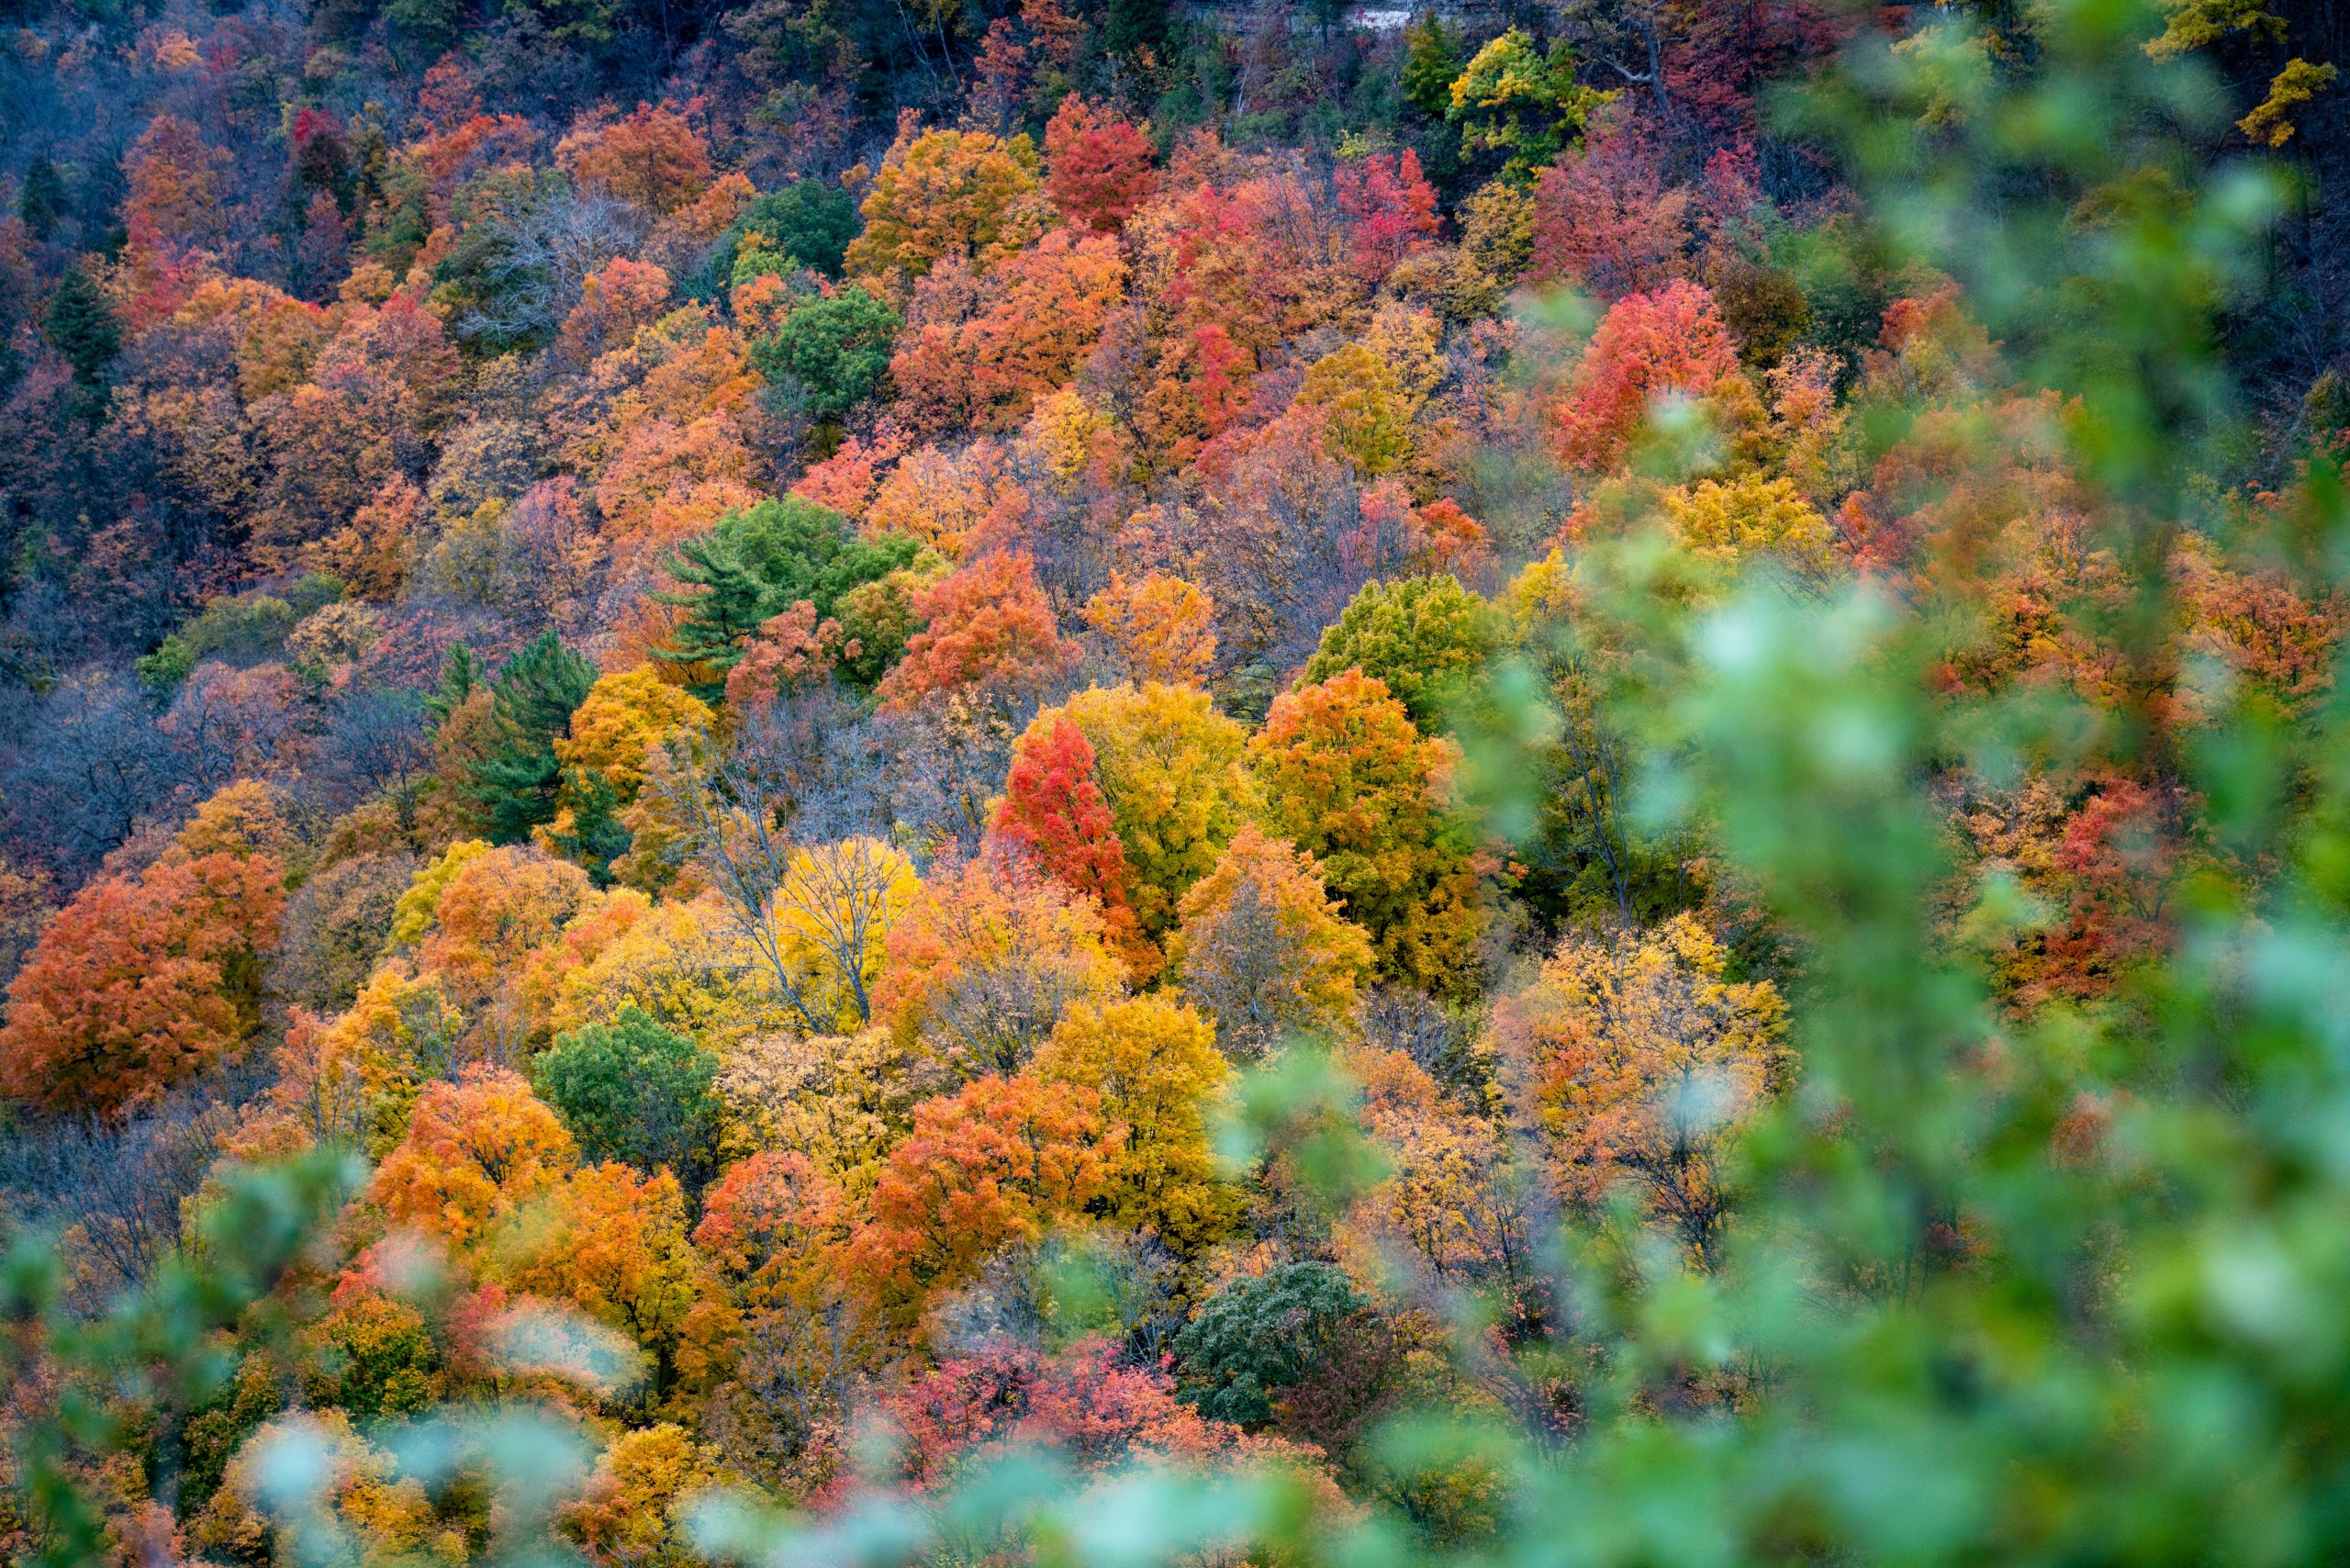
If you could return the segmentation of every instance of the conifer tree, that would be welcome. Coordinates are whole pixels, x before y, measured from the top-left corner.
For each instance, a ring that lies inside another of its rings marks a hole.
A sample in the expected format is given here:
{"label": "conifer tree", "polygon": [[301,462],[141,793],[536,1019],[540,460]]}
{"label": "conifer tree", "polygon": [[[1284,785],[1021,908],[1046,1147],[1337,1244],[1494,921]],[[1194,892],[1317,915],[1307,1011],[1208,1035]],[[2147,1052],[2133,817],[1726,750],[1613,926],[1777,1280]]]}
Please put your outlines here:
{"label": "conifer tree", "polygon": [[751,634],[767,621],[802,600],[812,604],[818,622],[832,617],[843,594],[912,563],[921,546],[906,535],[854,538],[842,514],[798,497],[788,496],[726,515],[707,532],[682,544],[665,566],[681,589],[654,596],[688,611],[659,656],[674,664],[698,667],[689,689],[701,700],[714,704],[723,697],[725,673],[738,661]]}
{"label": "conifer tree", "polygon": [[571,714],[586,698],[597,676],[593,664],[565,646],[552,629],[524,646],[501,670],[494,686],[494,713],[498,739],[491,752],[473,764],[473,794],[484,828],[494,841],[506,844],[524,838],[532,827],[554,820],[563,771],[554,743],[566,733]]}
{"label": "conifer tree", "polygon": [[44,324],[50,342],[73,368],[76,380],[87,388],[100,386],[106,367],[120,349],[121,330],[108,302],[83,267],[76,265],[66,270],[50,299]]}

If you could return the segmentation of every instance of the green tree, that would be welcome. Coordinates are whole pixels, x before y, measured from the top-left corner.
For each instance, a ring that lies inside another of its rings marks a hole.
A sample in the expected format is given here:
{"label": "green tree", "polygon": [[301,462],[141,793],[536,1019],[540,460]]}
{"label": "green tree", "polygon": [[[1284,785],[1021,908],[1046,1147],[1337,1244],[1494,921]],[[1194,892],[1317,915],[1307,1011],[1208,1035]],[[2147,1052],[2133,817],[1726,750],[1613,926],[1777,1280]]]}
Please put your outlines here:
{"label": "green tree", "polygon": [[1579,135],[1589,114],[1611,95],[1576,82],[1574,51],[1561,39],[1544,53],[1524,31],[1513,28],[1486,43],[1450,86],[1447,118],[1462,129],[1464,150],[1499,151],[1505,155],[1505,175],[1520,185],[1530,182],[1536,173],[1555,162],[1563,149]]}
{"label": "green tree", "polygon": [[[859,231],[859,219],[855,200],[835,183],[809,177],[756,196],[732,230],[736,249],[748,236],[758,235],[765,242],[759,249],[789,257],[799,264],[838,277],[847,246]],[[724,258],[730,269],[733,257]]]}
{"label": "green tree", "polygon": [[1317,651],[1303,671],[1303,682],[1320,682],[1351,666],[1382,681],[1424,734],[1452,729],[1456,705],[1474,694],[1505,633],[1502,617],[1487,602],[1448,574],[1367,584],[1324,633]]}
{"label": "green tree", "polygon": [[688,611],[659,656],[674,664],[693,667],[699,678],[690,687],[696,696],[713,704],[723,698],[724,674],[740,659],[744,643],[764,622],[800,601],[812,604],[819,622],[833,617],[842,597],[912,563],[922,547],[904,535],[855,536],[842,514],[795,496],[785,496],[727,515],[705,533],[683,544],[664,565],[679,588],[655,597]]}
{"label": "green tree", "polygon": [[561,1119],[588,1163],[618,1159],[648,1173],[666,1167],[689,1182],[707,1170],[718,1124],[719,1102],[714,1088],[719,1064],[716,1056],[686,1036],[664,1027],[632,1002],[610,1025],[591,1025],[559,1037],[532,1068],[534,1089]]}
{"label": "green tree", "polygon": [[1207,1417],[1256,1429],[1271,1422],[1281,1396],[1309,1378],[1347,1333],[1360,1327],[1372,1306],[1337,1267],[1318,1261],[1295,1261],[1237,1280],[1212,1297],[1175,1339],[1180,1391]]}
{"label": "green tree", "polygon": [[76,380],[87,389],[101,386],[106,369],[121,347],[121,330],[109,303],[84,269],[78,264],[66,269],[51,297],[43,323],[50,342],[72,367]]}
{"label": "green tree", "polygon": [[821,421],[837,420],[875,392],[888,370],[902,319],[889,304],[859,285],[846,285],[829,297],[813,298],[793,308],[773,330],[751,344],[750,357],[776,397]]}
{"label": "green tree", "polygon": [[425,710],[438,722],[445,722],[453,711],[461,706],[486,678],[481,662],[467,644],[458,644],[452,646],[445,656],[442,676],[434,689],[424,698]]}
{"label": "green tree", "polygon": [[495,842],[509,843],[525,838],[532,828],[554,820],[564,771],[554,744],[565,734],[571,714],[586,698],[597,677],[594,665],[565,645],[552,629],[524,646],[500,671],[492,689],[496,742],[488,754],[471,763],[471,794],[484,829]]}
{"label": "green tree", "polygon": [[1451,105],[1451,87],[1464,65],[1461,36],[1432,10],[1415,18],[1404,30],[1405,58],[1400,73],[1404,99],[1422,113],[1435,118],[1446,118]]}

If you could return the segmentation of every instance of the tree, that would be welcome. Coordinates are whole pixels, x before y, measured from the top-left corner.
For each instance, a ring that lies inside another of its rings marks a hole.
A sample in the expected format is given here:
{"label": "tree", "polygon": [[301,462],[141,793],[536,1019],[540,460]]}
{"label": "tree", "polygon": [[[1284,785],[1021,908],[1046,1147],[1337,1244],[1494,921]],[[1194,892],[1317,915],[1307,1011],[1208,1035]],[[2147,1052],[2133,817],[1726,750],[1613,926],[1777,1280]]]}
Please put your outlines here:
{"label": "tree", "polygon": [[1109,1161],[1119,1153],[1124,1133],[1104,1125],[1097,1092],[1078,1085],[1050,1085],[1026,1074],[1007,1079],[990,1075],[916,1109],[912,1134],[890,1157],[869,1200],[867,1216],[850,1243],[848,1260],[863,1290],[901,1323],[913,1319],[936,1293],[966,1282],[986,1258],[1010,1243],[1038,1241],[1054,1221],[1080,1214],[1105,1193]]}
{"label": "tree", "polygon": [[1266,828],[1315,857],[1348,918],[1370,934],[1382,972],[1437,991],[1458,989],[1470,979],[1463,970],[1479,922],[1472,851],[1447,801],[1459,752],[1449,741],[1421,738],[1404,708],[1379,680],[1351,668],[1278,697],[1248,751],[1263,802],[1259,816]]}
{"label": "tree", "polygon": [[158,863],[138,876],[104,876],[85,885],[50,922],[8,988],[7,1020],[0,1034],[0,1085],[10,1096],[56,1110],[115,1114],[163,1092],[219,1061],[242,1044],[257,1022],[262,958],[274,946],[284,896],[282,872],[268,857],[214,854],[198,858]]}
{"label": "tree", "polygon": [[1132,214],[1150,199],[1158,187],[1150,141],[1142,129],[1073,93],[1064,98],[1046,129],[1046,190],[1056,208],[1071,223],[1105,234],[1117,232]]}
{"label": "tree", "polygon": [[1562,38],[1555,41],[1547,54],[1539,53],[1528,34],[1514,28],[1486,42],[1450,85],[1447,119],[1462,127],[1464,151],[1494,151],[1506,154],[1505,175],[1521,185],[1532,179],[1536,171],[1555,162],[1563,146],[1579,133],[1591,110],[1606,101],[1607,95],[1576,82],[1573,53]]}
{"label": "tree", "polygon": [[706,533],[683,544],[665,563],[666,573],[681,588],[654,597],[686,612],[658,656],[699,677],[688,689],[705,704],[722,698],[724,675],[741,658],[744,643],[765,623],[803,599],[820,621],[835,617],[844,596],[912,563],[921,548],[909,537],[886,533],[874,538],[853,538],[842,515],[791,495],[728,514]]}
{"label": "tree", "polygon": [[1036,583],[1030,559],[1024,554],[1004,552],[983,555],[914,594],[913,608],[922,628],[909,640],[904,658],[884,677],[875,694],[884,708],[906,707],[948,691],[1010,701],[1043,690],[1071,664],[1071,652],[1060,635],[1049,602]]}
{"label": "tree", "polygon": [[876,392],[890,367],[893,344],[903,323],[897,310],[860,283],[849,283],[794,307],[773,330],[751,343],[750,360],[787,403],[820,421],[838,421]]}
{"label": "tree", "polygon": [[77,381],[87,388],[102,385],[105,372],[121,348],[121,330],[111,306],[82,265],[66,268],[51,296],[41,325],[50,343],[72,368]]}
{"label": "tree", "polygon": [[717,1450],[692,1442],[685,1428],[665,1421],[620,1432],[603,1451],[581,1495],[565,1508],[563,1522],[595,1568],[641,1568],[644,1565],[683,1563],[692,1557],[686,1511],[699,1494],[715,1487],[722,1474]]}
{"label": "tree", "polygon": [[[592,894],[589,879],[578,867],[552,857],[532,846],[502,846],[465,857],[446,877],[433,900],[431,927],[417,945],[418,964],[446,980],[462,1005],[469,1005],[496,994],[514,979],[526,956],[553,940]],[[438,867],[427,878],[439,882]]]}
{"label": "tree", "polygon": [[1097,1094],[1104,1121],[1125,1128],[1123,1142],[1104,1153],[1103,1211],[1112,1224],[1155,1238],[1181,1256],[1190,1256],[1231,1227],[1237,1208],[1235,1193],[1220,1180],[1208,1130],[1234,1075],[1215,1044],[1214,1026],[1189,1006],[1156,995],[1102,1003],[1072,1002],[1036,1055],[1031,1071],[1044,1082],[1073,1085]]}
{"label": "tree", "polygon": [[593,664],[564,645],[556,633],[550,629],[527,644],[502,666],[493,687],[494,741],[488,753],[472,764],[469,793],[493,842],[509,843],[526,837],[531,829],[554,819],[564,768],[555,745],[565,734],[572,715],[591,691],[597,676]]}
{"label": "tree", "polygon": [[1380,681],[1404,707],[1416,728],[1426,734],[1454,728],[1457,705],[1473,697],[1487,677],[1490,662],[1502,645],[1505,631],[1502,618],[1488,603],[1448,574],[1365,584],[1329,629],[1302,675],[1307,682],[1325,680],[1350,667]]}
{"label": "tree", "polygon": [[662,679],[654,666],[643,666],[600,677],[571,717],[568,735],[555,743],[554,751],[564,769],[555,818],[542,831],[543,840],[582,865],[602,886],[611,879],[613,863],[631,851],[636,828],[649,814],[637,809],[649,773],[703,745],[716,727],[715,714],[690,693]]}
{"label": "tree", "polygon": [[1335,1358],[1344,1337],[1361,1332],[1372,1305],[1336,1267],[1325,1262],[1300,1261],[1279,1264],[1261,1273],[1241,1276],[1211,1297],[1175,1341],[1180,1391],[1207,1417],[1254,1430],[1275,1420],[1281,1396],[1306,1381],[1323,1361]]}
{"label": "tree", "polygon": [[905,854],[874,839],[858,837],[830,844],[814,843],[796,849],[774,897],[776,971],[782,979],[787,1002],[811,1030],[826,1033],[853,1031],[870,1022],[873,1013],[872,986],[880,970],[887,932],[914,899],[920,881]]}
{"label": "tree", "polygon": [[1751,390],[1740,376],[1738,352],[1709,292],[1701,286],[1676,278],[1651,293],[1629,295],[1612,306],[1597,329],[1557,411],[1553,440],[1561,459],[1574,468],[1596,472],[1617,464],[1640,431],[1658,400],[1673,396],[1711,400],[1736,414],[1753,399]]}
{"label": "tree", "polygon": [[1080,613],[1086,624],[1108,644],[1113,660],[1132,682],[1200,686],[1215,662],[1214,609],[1205,593],[1185,578],[1154,572],[1131,581],[1113,571],[1111,583],[1087,601]]}
{"label": "tree", "polygon": [[916,431],[937,431],[973,427],[1000,432],[1017,429],[1037,399],[1067,384],[1125,301],[1126,265],[1118,241],[1106,236],[1059,230],[1002,263],[981,279],[958,260],[943,263],[915,286],[905,333],[890,366],[904,417]]}
{"label": "tree", "polygon": [[944,258],[961,258],[981,272],[1033,241],[1043,230],[1035,149],[1025,134],[1003,140],[984,132],[938,129],[918,134],[912,118],[905,119],[861,207],[866,228],[845,252],[845,269],[854,277],[918,279]]}
{"label": "tree", "polygon": [[550,1199],[577,1163],[576,1146],[560,1121],[516,1072],[476,1065],[457,1081],[429,1084],[417,1100],[406,1135],[376,1169],[367,1194],[394,1224],[409,1226],[462,1249],[482,1243],[528,1208]]}
{"label": "tree", "polygon": [[1071,1002],[1102,1003],[1120,993],[1125,977],[1099,903],[1043,872],[1027,856],[1010,852],[999,841],[970,860],[934,862],[920,897],[889,931],[886,960],[876,995],[877,1013],[908,1045],[916,1042],[961,1078],[1017,1072]]}
{"label": "tree", "polygon": [[1113,56],[1136,62],[1162,58],[1168,46],[1169,22],[1167,0],[1111,0],[1105,9],[1102,25],[1102,47]]}
{"label": "tree", "polygon": [[47,153],[36,153],[27,166],[18,199],[18,215],[35,241],[49,241],[66,212],[66,192],[57,163]]}
{"label": "tree", "polygon": [[837,184],[808,177],[755,197],[734,225],[740,245],[753,244],[833,276],[840,275],[846,250],[858,235],[859,217],[855,201]]}
{"label": "tree", "polygon": [[226,238],[229,215],[226,206],[227,155],[206,143],[197,126],[177,116],[162,113],[151,121],[125,155],[122,162],[128,189],[123,207],[125,226],[133,243],[151,250],[170,246],[209,246]]}
{"label": "tree", "polygon": [[714,1148],[719,1113],[713,1088],[719,1058],[685,1036],[662,1026],[632,1002],[609,1025],[591,1025],[562,1036],[532,1064],[532,1077],[538,1092],[559,1115],[588,1163],[617,1159],[645,1172],[666,1169],[691,1183],[700,1176]]}
{"label": "tree", "polygon": [[1678,543],[1695,557],[1715,566],[1734,569],[1750,563],[1769,562],[1810,582],[1822,582],[1837,570],[1841,559],[1831,527],[1788,477],[1766,478],[1755,474],[1727,481],[1707,479],[1666,491],[1659,498],[1666,521]]}
{"label": "tree", "polygon": [[907,1485],[918,1493],[946,1490],[995,1460],[1034,1445],[1048,1448],[1073,1460],[1086,1473],[1151,1462],[1204,1465],[1248,1451],[1252,1441],[1229,1424],[1209,1420],[1178,1397],[1164,1371],[1130,1364],[1106,1337],[1089,1338],[1051,1355],[1000,1335],[943,1361],[887,1399],[884,1408],[905,1446],[894,1458]]}
{"label": "tree", "polygon": [[1506,1000],[1494,1019],[1495,1044],[1515,1074],[1520,1116],[1543,1137],[1550,1174],[1563,1198],[1595,1206],[1621,1184],[1632,1186],[1645,1213],[1704,1268],[1717,1262],[1731,1195],[1723,1159],[1738,1130],[1787,1085],[1793,1063],[1785,1045],[1786,1006],[1770,982],[1727,980],[1728,955],[1693,915],[1682,914],[1651,930],[1566,938],[1528,989]]}
{"label": "tree", "polygon": [[1239,725],[1217,711],[1204,691],[1153,683],[1091,689],[1040,713],[1028,728],[1028,736],[1049,735],[1064,719],[1077,726],[1095,755],[1094,774],[1132,876],[1131,902],[1141,935],[1154,943],[1173,926],[1181,893],[1208,870],[1248,813],[1252,790],[1243,761],[1248,738]]}
{"label": "tree", "polygon": [[655,760],[674,744],[709,734],[715,724],[715,715],[689,693],[662,679],[654,667],[641,666],[600,676],[570,715],[567,734],[554,745],[558,758],[569,768],[593,770],[609,779],[624,802],[634,801]]}
{"label": "tree", "polygon": [[656,1400],[671,1392],[682,1369],[700,1381],[708,1370],[698,1356],[690,1369],[680,1366],[698,1328],[715,1327],[695,1310],[711,1280],[690,1243],[682,1190],[670,1170],[644,1176],[616,1161],[576,1169],[556,1188],[532,1226],[495,1260],[501,1283],[576,1307],[623,1331],[655,1358],[650,1393]]}
{"label": "tree", "polygon": [[1080,728],[1064,714],[1048,724],[1034,722],[1015,745],[1012,765],[990,826],[990,838],[1082,897],[1089,897],[1102,910],[1107,932],[1123,958],[1141,974],[1156,971],[1157,958],[1141,935],[1129,901],[1132,873],[1109,806],[1097,777],[1095,752]]}
{"label": "tree", "polygon": [[1534,189],[1534,277],[1594,291],[1605,300],[1662,286],[1681,270],[1690,241],[1691,192],[1664,183],[1662,138],[1619,102],[1596,114],[1585,148],[1542,171]]}
{"label": "tree", "polygon": [[1436,193],[1424,177],[1417,154],[1408,147],[1400,153],[1375,153],[1339,164],[1335,180],[1339,207],[1350,223],[1350,260],[1359,277],[1371,286],[1383,280],[1408,255],[1431,244],[1438,230]]}
{"label": "tree", "polygon": [[642,104],[625,117],[608,120],[600,114],[582,120],[554,148],[556,162],[582,189],[609,195],[650,211],[666,213],[691,204],[711,183],[711,166],[705,140],[673,106],[666,102],[657,106]]}
{"label": "tree", "polygon": [[1402,465],[1410,454],[1409,413],[1404,394],[1391,365],[1361,343],[1348,343],[1309,366],[1298,394],[1298,404],[1323,412],[1326,439],[1334,454],[1341,454],[1362,474],[1374,476],[1389,474]]}
{"label": "tree", "polygon": [[1372,953],[1364,932],[1343,918],[1311,858],[1250,823],[1242,826],[1212,871],[1186,892],[1181,905],[1181,923],[1168,942],[1169,973],[1182,994],[1213,1016],[1225,1054],[1245,1061],[1265,1058],[1292,1033],[1330,1031],[1352,1015],[1360,985],[1370,977]]}

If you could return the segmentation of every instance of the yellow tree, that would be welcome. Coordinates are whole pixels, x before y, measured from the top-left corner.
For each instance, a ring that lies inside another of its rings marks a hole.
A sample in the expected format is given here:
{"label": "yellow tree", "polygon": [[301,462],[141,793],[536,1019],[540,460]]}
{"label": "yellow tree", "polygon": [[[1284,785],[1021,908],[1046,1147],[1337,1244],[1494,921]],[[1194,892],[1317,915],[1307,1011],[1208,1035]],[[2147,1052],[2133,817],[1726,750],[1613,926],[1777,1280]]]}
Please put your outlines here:
{"label": "yellow tree", "polygon": [[1123,1146],[1105,1152],[1107,1213],[1113,1223],[1157,1238],[1180,1254],[1190,1254],[1229,1229],[1237,1211],[1236,1193],[1219,1179],[1208,1124],[1231,1082],[1232,1070],[1216,1047],[1214,1026],[1189,1006],[1152,994],[1096,1006],[1073,1002],[1036,1056],[1034,1071],[1045,1082],[1074,1085],[1099,1095],[1102,1116],[1126,1128]]}
{"label": "yellow tree", "polygon": [[1723,946],[1691,915],[1684,913],[1651,930],[1567,937],[1530,986],[1499,1004],[1492,1026],[1494,1047],[1515,1080],[1520,1116],[1540,1136],[1552,1178],[1564,1199],[1595,1206],[1620,1184],[1634,1187],[1647,1214],[1704,1267],[1715,1262],[1729,1202],[1720,1159],[1733,1135],[1791,1075],[1784,1000],[1768,981],[1730,981]]}
{"label": "yellow tree", "polygon": [[918,279],[943,257],[961,257],[980,270],[1027,244],[1042,231],[1049,212],[1039,193],[1039,159],[1025,134],[1005,140],[982,132],[941,129],[917,134],[912,117],[906,118],[861,208],[866,228],[846,251],[845,268],[852,277]]}
{"label": "yellow tree", "polygon": [[1423,739],[1383,682],[1349,668],[1278,697],[1249,751],[1263,801],[1261,818],[1267,829],[1315,858],[1348,917],[1369,932],[1382,972],[1431,990],[1456,990],[1469,981],[1463,970],[1478,925],[1476,867],[1465,829],[1448,808],[1458,748],[1442,738]]}
{"label": "yellow tree", "polygon": [[873,1017],[873,985],[879,974],[889,931],[919,893],[920,879],[904,853],[870,836],[796,848],[773,899],[767,942],[771,968],[791,1008],[812,1033],[849,1033],[865,1026]]}
{"label": "yellow tree", "polygon": [[1173,927],[1182,893],[1209,870],[1249,813],[1253,792],[1245,762],[1246,731],[1216,711],[1205,691],[1153,682],[1089,689],[1037,715],[1023,740],[1046,736],[1062,718],[1073,722],[1094,751],[1096,781],[1104,798],[1130,873],[1129,900],[1143,936],[1155,942]]}
{"label": "yellow tree", "polygon": [[1213,603],[1202,589],[1180,577],[1155,572],[1132,581],[1114,572],[1110,586],[1092,596],[1080,611],[1085,623],[1107,644],[1113,659],[1133,680],[1181,686],[1202,686],[1216,656]]}

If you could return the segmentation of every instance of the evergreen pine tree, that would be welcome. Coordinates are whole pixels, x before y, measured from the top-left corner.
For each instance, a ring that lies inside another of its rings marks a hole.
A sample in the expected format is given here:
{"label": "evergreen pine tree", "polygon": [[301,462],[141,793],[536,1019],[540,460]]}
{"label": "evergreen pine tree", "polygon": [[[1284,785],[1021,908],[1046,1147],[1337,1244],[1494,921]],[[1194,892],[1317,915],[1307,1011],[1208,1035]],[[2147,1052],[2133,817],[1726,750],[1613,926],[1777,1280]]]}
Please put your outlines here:
{"label": "evergreen pine tree", "polygon": [[484,674],[480,662],[467,644],[456,644],[448,650],[441,679],[435,689],[425,698],[425,707],[437,722],[445,722],[451,713],[464,703],[483,681]]}
{"label": "evergreen pine tree", "polygon": [[501,669],[494,687],[494,711],[498,738],[490,754],[471,764],[473,795],[484,830],[494,842],[514,842],[554,818],[564,769],[554,750],[554,742],[565,734],[572,713],[587,697],[598,672],[588,660],[565,647],[551,630],[526,645]]}
{"label": "evergreen pine tree", "polygon": [[916,540],[890,533],[868,540],[854,536],[841,513],[790,495],[727,515],[708,532],[678,547],[665,566],[680,589],[654,596],[688,611],[660,657],[709,673],[689,687],[697,697],[713,703],[722,699],[724,674],[740,659],[744,643],[763,622],[801,600],[811,602],[820,620],[832,616],[843,593],[912,563],[921,550]]}
{"label": "evergreen pine tree", "polygon": [[84,268],[78,264],[66,270],[50,299],[44,324],[50,342],[73,368],[76,380],[88,388],[102,385],[104,370],[120,348],[120,330],[108,302]]}
{"label": "evergreen pine tree", "polygon": [[607,776],[600,769],[572,767],[564,774],[560,788],[560,804],[570,812],[569,829],[553,834],[554,845],[558,854],[585,868],[597,887],[610,886],[610,863],[630,850],[633,835],[619,818],[620,796]]}

